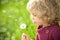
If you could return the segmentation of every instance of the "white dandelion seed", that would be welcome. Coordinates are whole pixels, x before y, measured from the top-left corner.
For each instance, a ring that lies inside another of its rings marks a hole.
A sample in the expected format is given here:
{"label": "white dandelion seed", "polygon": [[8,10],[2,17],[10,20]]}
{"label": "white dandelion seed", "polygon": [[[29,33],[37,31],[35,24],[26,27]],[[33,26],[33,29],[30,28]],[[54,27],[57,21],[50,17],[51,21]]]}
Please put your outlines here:
{"label": "white dandelion seed", "polygon": [[26,24],[21,24],[20,27],[20,29],[26,29]]}

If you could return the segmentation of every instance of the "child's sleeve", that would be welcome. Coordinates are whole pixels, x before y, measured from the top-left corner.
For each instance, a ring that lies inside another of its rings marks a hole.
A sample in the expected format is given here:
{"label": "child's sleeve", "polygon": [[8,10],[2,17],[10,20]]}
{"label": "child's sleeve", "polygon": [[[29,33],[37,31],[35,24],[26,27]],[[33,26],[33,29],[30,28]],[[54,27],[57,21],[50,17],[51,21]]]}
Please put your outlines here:
{"label": "child's sleeve", "polygon": [[55,31],[54,30],[52,37],[53,35],[53,39],[56,40],[60,40],[60,29],[59,29]]}

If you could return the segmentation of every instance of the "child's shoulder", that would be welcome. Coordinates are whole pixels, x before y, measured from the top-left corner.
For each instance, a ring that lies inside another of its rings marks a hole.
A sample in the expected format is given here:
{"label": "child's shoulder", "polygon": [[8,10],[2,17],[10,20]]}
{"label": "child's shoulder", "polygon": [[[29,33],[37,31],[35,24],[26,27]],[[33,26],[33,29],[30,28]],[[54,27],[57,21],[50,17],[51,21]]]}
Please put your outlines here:
{"label": "child's shoulder", "polygon": [[50,33],[48,34],[52,37],[53,37],[54,40],[60,40],[60,26],[58,24],[54,24],[56,25],[52,25],[54,26],[50,28]]}
{"label": "child's shoulder", "polygon": [[50,27],[50,31],[53,32],[60,31],[60,25],[59,27],[58,23],[56,23]]}

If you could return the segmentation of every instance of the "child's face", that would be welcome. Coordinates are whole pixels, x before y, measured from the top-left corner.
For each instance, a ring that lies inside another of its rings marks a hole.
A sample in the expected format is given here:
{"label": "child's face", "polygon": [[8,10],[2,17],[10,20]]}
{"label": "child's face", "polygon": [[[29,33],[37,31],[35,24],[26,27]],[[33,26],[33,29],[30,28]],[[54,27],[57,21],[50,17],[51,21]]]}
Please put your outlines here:
{"label": "child's face", "polygon": [[37,26],[42,25],[43,25],[44,21],[43,21],[42,17],[37,17],[36,15],[32,15],[31,13],[31,16],[32,22],[36,24]]}

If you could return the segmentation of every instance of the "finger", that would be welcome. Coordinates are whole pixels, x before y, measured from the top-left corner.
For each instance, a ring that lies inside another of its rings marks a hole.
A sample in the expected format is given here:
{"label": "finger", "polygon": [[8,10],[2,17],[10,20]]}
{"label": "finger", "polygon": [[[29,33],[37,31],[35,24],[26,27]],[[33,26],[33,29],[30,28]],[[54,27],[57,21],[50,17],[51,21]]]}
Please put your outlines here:
{"label": "finger", "polygon": [[29,36],[24,33],[22,35],[22,39],[25,40],[29,40],[30,39]]}
{"label": "finger", "polygon": [[24,32],[22,35],[22,39],[27,40],[27,36]]}

